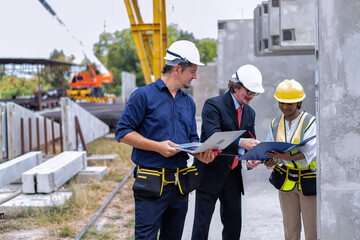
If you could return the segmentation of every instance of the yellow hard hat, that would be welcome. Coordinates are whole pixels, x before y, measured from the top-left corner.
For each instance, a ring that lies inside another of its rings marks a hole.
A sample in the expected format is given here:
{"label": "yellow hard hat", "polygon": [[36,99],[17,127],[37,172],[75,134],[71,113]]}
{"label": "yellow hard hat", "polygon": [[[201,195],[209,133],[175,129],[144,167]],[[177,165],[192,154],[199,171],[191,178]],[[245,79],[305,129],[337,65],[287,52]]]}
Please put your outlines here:
{"label": "yellow hard hat", "polygon": [[304,93],[303,88],[300,83],[293,79],[290,80],[286,79],[278,85],[274,96],[277,101],[285,103],[295,103],[300,102],[305,98],[305,94]]}

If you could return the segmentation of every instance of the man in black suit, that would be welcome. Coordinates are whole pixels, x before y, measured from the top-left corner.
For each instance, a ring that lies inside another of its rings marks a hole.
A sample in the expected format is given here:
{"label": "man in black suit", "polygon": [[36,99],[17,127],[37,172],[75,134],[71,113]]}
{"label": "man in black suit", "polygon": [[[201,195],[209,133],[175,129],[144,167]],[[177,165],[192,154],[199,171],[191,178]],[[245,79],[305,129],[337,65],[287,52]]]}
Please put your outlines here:
{"label": "man in black suit", "polygon": [[[217,199],[220,199],[220,209],[221,219],[223,226],[222,236],[223,240],[236,240],[240,239],[241,227],[241,194],[244,193],[241,170],[241,162],[236,161],[233,156],[225,156],[220,154],[214,161],[208,164],[195,160],[195,164],[199,170],[200,185],[196,191],[195,215],[192,236],[192,240],[203,240],[208,239],[208,235],[210,223]],[[239,68],[233,75],[228,84],[229,91],[222,95],[208,99],[204,105],[202,113],[201,142],[203,142],[215,132],[239,130],[247,130],[243,135],[228,146],[222,153],[237,155],[256,146],[260,142],[255,139],[255,111],[248,105],[253,98],[260,93],[264,92],[262,84],[262,76],[259,70],[255,66],[247,64]],[[247,168],[252,168],[258,165],[260,161],[251,160],[246,163]]]}

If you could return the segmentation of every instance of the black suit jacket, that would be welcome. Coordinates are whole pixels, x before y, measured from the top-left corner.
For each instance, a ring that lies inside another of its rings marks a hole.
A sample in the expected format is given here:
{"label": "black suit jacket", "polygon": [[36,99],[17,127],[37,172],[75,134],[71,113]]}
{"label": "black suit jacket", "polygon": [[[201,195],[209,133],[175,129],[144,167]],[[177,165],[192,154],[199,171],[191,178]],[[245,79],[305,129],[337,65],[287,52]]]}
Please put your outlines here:
{"label": "black suit jacket", "polygon": [[[225,94],[215,97],[209,99],[205,102],[202,113],[201,142],[203,142],[215,132],[223,131],[246,130],[246,131],[240,138],[251,138],[249,131],[255,136],[255,111],[250,106],[246,105],[243,106],[240,130],[238,125],[237,114],[233,100],[230,92],[228,90]],[[199,170],[200,185],[197,189],[203,192],[213,194],[219,194],[230,172],[230,170],[234,157],[228,156],[222,156],[220,155],[214,159],[214,161],[208,164],[205,164],[195,159],[195,164]],[[238,154],[238,149],[239,137],[221,152],[225,153]],[[241,181],[239,192],[244,193],[243,183],[242,185],[241,165],[239,161],[239,166],[240,166],[231,171],[236,171],[238,181]]]}

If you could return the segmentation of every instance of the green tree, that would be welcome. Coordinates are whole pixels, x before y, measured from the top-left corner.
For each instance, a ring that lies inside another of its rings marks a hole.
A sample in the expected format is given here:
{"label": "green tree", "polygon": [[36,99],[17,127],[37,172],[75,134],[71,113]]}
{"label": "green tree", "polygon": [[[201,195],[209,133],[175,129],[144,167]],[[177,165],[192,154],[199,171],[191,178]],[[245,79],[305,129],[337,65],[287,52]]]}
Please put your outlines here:
{"label": "green tree", "polygon": [[[62,79],[61,78],[61,72],[59,71],[62,71],[64,75],[64,81],[65,87],[67,87],[69,82],[65,80],[65,79],[70,77],[70,67],[64,66],[63,65],[60,69],[59,67],[54,67],[52,68],[48,66],[42,70],[40,75],[41,77],[41,83],[43,86],[43,90],[47,90],[50,88],[60,88]],[[50,54],[50,59],[65,62],[71,62],[76,58],[72,55],[68,57],[65,53],[61,50],[54,49]]]}
{"label": "green tree", "polygon": [[[126,71],[135,74],[136,78],[136,85],[141,86],[145,85],[144,79],[138,56],[137,51],[132,33],[130,29],[125,29],[125,30],[109,33],[101,34],[98,42],[94,44],[94,53],[99,59],[108,69],[113,71],[114,80],[112,84],[104,86],[108,92],[112,93],[121,94],[121,72]],[[197,41],[192,33],[178,29],[176,25],[172,25],[168,27],[168,45],[169,45],[178,40],[186,40],[193,41],[199,49],[202,62],[206,63],[211,62],[216,55],[216,41],[210,39],[198,40]]]}
{"label": "green tree", "polygon": [[135,74],[136,78],[136,82],[137,86],[141,86],[145,85],[145,83],[136,49],[134,40],[130,29],[126,29],[124,30],[100,35],[99,42],[95,43],[94,48],[94,53],[99,59],[107,68],[113,72],[113,83],[104,86],[107,91],[111,93],[121,94],[121,85],[121,72],[126,71]]}
{"label": "green tree", "polygon": [[216,46],[217,42],[215,40],[209,39],[202,39],[204,40],[200,40],[196,41],[196,44],[199,50],[201,60],[205,63],[212,62],[215,57],[217,57]]}

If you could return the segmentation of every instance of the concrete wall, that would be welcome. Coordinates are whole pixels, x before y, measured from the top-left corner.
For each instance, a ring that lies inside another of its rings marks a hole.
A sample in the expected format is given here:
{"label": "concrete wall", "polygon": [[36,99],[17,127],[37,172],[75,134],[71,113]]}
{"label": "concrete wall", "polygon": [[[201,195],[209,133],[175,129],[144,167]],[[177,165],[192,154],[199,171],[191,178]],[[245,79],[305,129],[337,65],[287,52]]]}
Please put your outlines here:
{"label": "concrete wall", "polygon": [[125,104],[126,103],[132,93],[136,88],[136,78],[134,74],[127,72],[123,71],[121,74],[122,84],[122,100]]}
{"label": "concrete wall", "polygon": [[0,161],[7,158],[7,131],[6,114],[6,104],[4,103],[0,103]]}
{"label": "concrete wall", "polygon": [[[315,16],[315,1],[311,0],[304,0],[302,1],[280,1],[280,22],[281,46],[284,47],[290,46],[313,47],[315,44],[315,26],[314,22]],[[282,32],[283,29],[295,29],[295,41],[283,41]]]}
{"label": "concrete wall", "polygon": [[[8,158],[11,159],[18,156],[22,154],[21,151],[21,118],[23,118],[24,126],[24,147],[25,153],[31,151],[30,146],[30,138],[32,142],[32,148],[35,149],[37,145],[36,119],[39,119],[39,125],[40,145],[45,144],[44,125],[44,117],[37,113],[20,106],[11,102],[7,102],[7,114],[8,154]],[[46,118],[47,140],[49,143],[52,139],[51,120]],[[60,132],[58,123],[54,122],[54,135],[55,139],[59,138]],[[31,128],[32,132],[31,137],[29,134],[29,119],[31,119]]]}
{"label": "concrete wall", "polygon": [[268,7],[267,0],[265,3],[265,1],[260,5],[261,7],[261,12],[262,10],[261,19],[261,27],[262,25],[261,32],[261,50],[263,51],[265,50],[265,46],[264,41],[267,39],[269,39],[269,26],[268,28],[269,22],[269,17],[268,10],[266,14],[264,5],[267,5],[267,9]]}
{"label": "concrete wall", "polygon": [[269,40],[269,46],[271,43],[271,35],[280,35],[280,31],[279,33],[280,27],[280,18],[279,7],[273,7],[271,2],[270,0],[268,5],[269,7],[269,15],[268,13],[269,19],[269,35],[270,33]]}
{"label": "concrete wall", "polygon": [[343,1],[327,0],[318,0],[318,39],[316,48],[318,55],[316,76],[317,82],[317,114],[318,148],[317,160],[318,164],[318,209],[318,239],[359,239],[360,233],[360,157],[359,153],[360,139],[360,106],[359,102],[360,96],[360,13],[360,2],[356,0]]}
{"label": "concrete wall", "polygon": [[[61,98],[60,103],[61,107],[62,125],[64,149],[65,151],[69,151],[76,150],[78,146],[76,146],[75,121],[75,116],[77,116],[84,139],[86,144],[94,140],[103,136],[109,132],[109,126],[100,120],[80,106],[68,98]],[[78,143],[81,144],[80,138],[78,138]]]}
{"label": "concrete wall", "polygon": [[245,19],[243,20],[227,20],[225,29],[218,29],[218,43],[217,47],[218,55],[217,64],[218,62],[217,80],[219,88],[227,91],[227,83],[233,74],[241,65],[248,64],[252,64],[259,68],[263,76],[263,84],[266,92],[254,98],[250,104],[256,111],[256,133],[259,140],[265,140],[271,119],[281,114],[277,101],[273,98],[277,85],[286,78],[290,79],[294,78],[302,84],[307,95],[303,103],[303,109],[315,115],[315,89],[314,85],[315,79],[314,75],[315,57],[307,55],[297,56],[276,56],[258,57],[254,56],[254,24],[253,19]]}
{"label": "concrete wall", "polygon": [[205,102],[207,98],[213,97],[218,95],[219,91],[217,84],[217,67],[215,63],[208,63],[207,65],[203,67],[199,67],[197,73],[198,78],[192,81],[191,86],[192,84],[193,90],[193,98],[195,102],[196,106],[196,116],[200,117],[201,115],[202,109]]}

